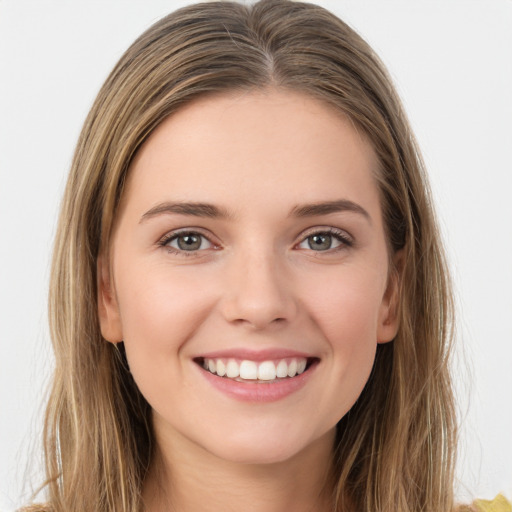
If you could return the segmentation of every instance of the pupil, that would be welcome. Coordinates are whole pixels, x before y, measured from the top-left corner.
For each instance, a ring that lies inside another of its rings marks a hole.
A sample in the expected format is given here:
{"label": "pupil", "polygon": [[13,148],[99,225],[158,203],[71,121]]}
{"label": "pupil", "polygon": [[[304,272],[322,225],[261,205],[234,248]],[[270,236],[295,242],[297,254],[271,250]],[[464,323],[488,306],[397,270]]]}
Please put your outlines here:
{"label": "pupil", "polygon": [[316,234],[309,237],[309,245],[311,249],[316,250],[328,250],[331,246],[332,240],[330,235],[322,234]]}
{"label": "pupil", "polygon": [[183,235],[178,238],[178,245],[180,249],[188,251],[199,249],[201,242],[200,237],[196,235],[189,234],[187,235]]}

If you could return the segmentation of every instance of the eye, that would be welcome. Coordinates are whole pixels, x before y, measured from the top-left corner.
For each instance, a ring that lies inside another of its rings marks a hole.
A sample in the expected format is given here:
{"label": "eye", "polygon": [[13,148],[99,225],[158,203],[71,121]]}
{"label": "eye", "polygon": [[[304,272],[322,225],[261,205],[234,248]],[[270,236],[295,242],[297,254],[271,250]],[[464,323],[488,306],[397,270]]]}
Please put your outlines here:
{"label": "eye", "polygon": [[159,245],[163,246],[175,252],[192,252],[214,248],[213,243],[200,233],[192,231],[184,231],[186,232],[172,233],[165,236],[159,243]]}
{"label": "eye", "polygon": [[330,228],[326,230],[318,231],[310,234],[298,244],[297,248],[312,250],[318,252],[325,252],[330,250],[334,250],[352,246],[353,242],[349,235],[341,231]]}

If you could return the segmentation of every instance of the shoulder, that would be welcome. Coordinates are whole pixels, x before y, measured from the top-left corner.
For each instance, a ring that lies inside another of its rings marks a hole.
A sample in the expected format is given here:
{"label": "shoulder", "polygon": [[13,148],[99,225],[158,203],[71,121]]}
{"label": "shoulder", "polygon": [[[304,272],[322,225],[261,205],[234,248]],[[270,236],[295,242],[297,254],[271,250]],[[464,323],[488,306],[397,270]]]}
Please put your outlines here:
{"label": "shoulder", "polygon": [[463,505],[458,507],[455,512],[512,512],[512,503],[506,499],[503,495],[499,494],[497,497],[492,500],[485,500],[479,499],[474,501],[471,506]]}
{"label": "shoulder", "polygon": [[487,500],[476,500],[474,503],[475,509],[479,512],[512,512],[512,503],[506,499],[503,495],[499,494],[495,499],[491,501]]}

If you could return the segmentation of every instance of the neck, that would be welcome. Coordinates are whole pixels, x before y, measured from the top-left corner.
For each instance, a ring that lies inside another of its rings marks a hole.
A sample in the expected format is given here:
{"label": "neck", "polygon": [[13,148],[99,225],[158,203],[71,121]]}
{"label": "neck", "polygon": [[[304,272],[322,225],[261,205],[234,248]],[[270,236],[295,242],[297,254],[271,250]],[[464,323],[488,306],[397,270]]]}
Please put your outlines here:
{"label": "neck", "polygon": [[213,510],[255,512],[281,512],[288,509],[297,512],[329,512],[333,511],[332,498],[332,459],[334,432],[329,432],[299,453],[284,461],[262,464],[244,464],[223,460],[188,442],[161,444],[155,456],[143,489],[145,512],[202,512],[206,509]]}

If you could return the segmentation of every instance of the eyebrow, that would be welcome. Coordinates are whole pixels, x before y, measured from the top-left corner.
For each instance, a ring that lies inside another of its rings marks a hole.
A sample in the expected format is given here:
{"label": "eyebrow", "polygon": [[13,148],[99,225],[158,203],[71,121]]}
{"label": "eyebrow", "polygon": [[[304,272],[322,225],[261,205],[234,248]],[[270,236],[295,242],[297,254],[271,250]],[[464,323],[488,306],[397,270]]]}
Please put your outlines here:
{"label": "eyebrow", "polygon": [[[234,216],[224,209],[209,203],[191,202],[164,202],[156,205],[141,216],[140,223],[152,218],[164,214],[175,214],[209,218],[232,219]],[[313,216],[318,216],[341,212],[351,212],[359,214],[363,216],[371,223],[371,217],[367,211],[360,205],[349,200],[342,199],[339,200],[298,205],[291,209],[289,216],[294,217],[301,218]]]}
{"label": "eyebrow", "polygon": [[371,223],[372,220],[370,214],[360,205],[349,200],[343,199],[338,200],[299,205],[295,206],[291,211],[290,216],[299,217],[299,218],[313,216],[318,216],[341,212],[350,212],[359,214],[363,216]]}
{"label": "eyebrow", "polygon": [[214,205],[208,203],[188,202],[164,202],[155,206],[142,215],[140,222],[141,223],[153,217],[165,214],[176,214],[200,217],[229,219],[231,216],[227,211]]}

